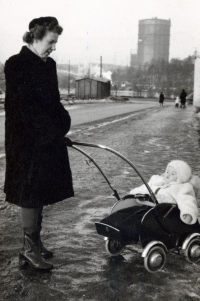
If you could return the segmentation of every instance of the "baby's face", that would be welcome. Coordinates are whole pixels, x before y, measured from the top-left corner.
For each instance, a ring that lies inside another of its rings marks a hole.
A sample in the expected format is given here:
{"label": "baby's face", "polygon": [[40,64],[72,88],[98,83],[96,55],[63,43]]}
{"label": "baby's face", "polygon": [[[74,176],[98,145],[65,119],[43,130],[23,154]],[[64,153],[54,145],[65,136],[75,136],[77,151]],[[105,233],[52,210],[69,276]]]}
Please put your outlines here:
{"label": "baby's face", "polygon": [[169,166],[165,172],[164,177],[165,182],[167,183],[176,182],[178,178],[177,173],[174,167],[170,166]]}

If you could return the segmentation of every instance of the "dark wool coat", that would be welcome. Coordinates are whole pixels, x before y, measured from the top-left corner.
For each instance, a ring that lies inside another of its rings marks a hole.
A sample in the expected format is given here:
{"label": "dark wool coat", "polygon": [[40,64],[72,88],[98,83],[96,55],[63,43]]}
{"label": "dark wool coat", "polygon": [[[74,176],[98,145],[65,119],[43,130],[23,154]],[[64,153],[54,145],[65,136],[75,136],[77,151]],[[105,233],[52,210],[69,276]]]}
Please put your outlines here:
{"label": "dark wool coat", "polygon": [[180,95],[181,103],[183,105],[185,105],[186,101],[187,93],[183,90]]}
{"label": "dark wool coat", "polygon": [[159,97],[159,102],[162,103],[164,102],[164,94],[162,92]]}
{"label": "dark wool coat", "polygon": [[5,110],[5,138],[6,160],[6,172],[4,189],[6,194],[6,200],[22,207],[33,208],[58,202],[74,195],[72,181],[72,177],[69,162],[67,149],[64,142],[64,137],[70,128],[71,120],[69,115],[60,102],[55,61],[49,57],[45,62],[31,51],[24,45],[21,51],[18,55],[13,56],[6,61],[5,67],[6,87]]}

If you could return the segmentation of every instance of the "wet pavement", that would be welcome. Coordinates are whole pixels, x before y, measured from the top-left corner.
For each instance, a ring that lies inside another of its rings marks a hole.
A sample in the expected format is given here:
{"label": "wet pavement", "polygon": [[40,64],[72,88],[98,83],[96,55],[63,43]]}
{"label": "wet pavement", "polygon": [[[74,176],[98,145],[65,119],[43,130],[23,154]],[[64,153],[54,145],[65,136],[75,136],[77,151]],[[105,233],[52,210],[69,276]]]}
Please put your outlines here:
{"label": "wet pavement", "polygon": [[[137,245],[138,252],[133,252],[133,246],[128,247],[119,257],[112,257],[106,253],[103,237],[97,234],[95,228],[95,222],[99,221],[109,213],[116,200],[110,196],[112,192],[102,176],[93,164],[85,157],[74,149],[69,149],[70,160],[74,181],[75,197],[44,209],[44,219],[42,233],[42,238],[46,246],[54,252],[52,260],[55,268],[51,271],[42,273],[29,268],[19,270],[18,259],[18,252],[22,245],[22,234],[19,208],[8,204],[4,202],[5,197],[2,191],[0,195],[0,288],[0,301],[49,301],[54,300],[67,301],[94,301],[165,300],[175,301],[192,300],[200,300],[200,264],[190,264],[181,256],[173,254],[168,254],[166,264],[163,269],[153,274],[148,273],[144,268],[141,256],[141,248]],[[152,108],[132,114],[125,114],[123,119],[114,122],[116,118],[109,118],[102,124],[95,123],[83,125],[73,129],[70,138],[77,141],[106,145],[121,153],[134,163],[147,181],[151,175],[162,173],[170,160],[179,159],[187,161],[192,168],[194,174],[200,175],[199,135],[200,131],[200,120],[193,113],[191,105],[184,109],[175,109],[171,103],[162,107]],[[127,194],[131,188],[141,184],[141,181],[129,165],[113,154],[100,149],[81,147],[96,160],[118,192],[121,197]],[[3,184],[5,167],[5,158],[0,158],[0,188]]]}

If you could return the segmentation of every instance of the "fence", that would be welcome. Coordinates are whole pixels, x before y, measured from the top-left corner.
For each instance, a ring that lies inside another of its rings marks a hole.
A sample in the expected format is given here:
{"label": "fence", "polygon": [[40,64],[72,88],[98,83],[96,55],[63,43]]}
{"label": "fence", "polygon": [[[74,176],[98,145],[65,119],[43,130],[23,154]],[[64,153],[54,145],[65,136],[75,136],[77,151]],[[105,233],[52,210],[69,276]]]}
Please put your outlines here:
{"label": "fence", "polygon": [[110,93],[111,96],[120,96],[135,97],[142,97],[147,98],[149,95],[148,96],[149,92],[145,91],[142,92],[128,91],[111,90]]}

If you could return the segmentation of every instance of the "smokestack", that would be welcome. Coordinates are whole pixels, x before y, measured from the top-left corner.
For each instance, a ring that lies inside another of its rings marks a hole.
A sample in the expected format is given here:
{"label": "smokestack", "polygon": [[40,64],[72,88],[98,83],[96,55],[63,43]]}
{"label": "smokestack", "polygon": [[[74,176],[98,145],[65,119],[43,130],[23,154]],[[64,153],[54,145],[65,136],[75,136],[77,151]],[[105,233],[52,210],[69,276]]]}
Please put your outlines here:
{"label": "smokestack", "polygon": [[68,71],[68,96],[70,93],[70,62],[69,60]]}
{"label": "smokestack", "polygon": [[102,77],[102,56],[100,56],[100,77]]}

